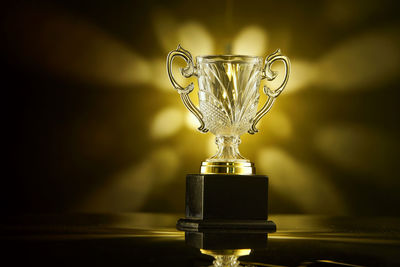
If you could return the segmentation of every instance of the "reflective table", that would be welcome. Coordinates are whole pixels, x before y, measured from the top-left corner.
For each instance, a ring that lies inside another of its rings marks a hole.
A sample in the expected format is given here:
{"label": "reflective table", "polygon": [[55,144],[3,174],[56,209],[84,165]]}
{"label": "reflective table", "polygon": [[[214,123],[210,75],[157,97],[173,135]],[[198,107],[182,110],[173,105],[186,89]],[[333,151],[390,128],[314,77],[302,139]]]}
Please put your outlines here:
{"label": "reflective table", "polygon": [[[2,262],[12,262],[7,266],[15,266],[36,264],[48,266],[74,266],[78,265],[97,266],[210,266],[237,266],[240,261],[240,266],[400,266],[400,218],[361,218],[291,215],[271,215],[270,219],[277,223],[277,231],[273,233],[263,233],[255,232],[233,233],[228,231],[187,233],[176,230],[175,223],[182,215],[135,213],[133,214],[52,214],[15,216],[3,218],[0,226]],[[214,253],[225,254],[218,258]],[[226,255],[235,255],[227,260]]]}

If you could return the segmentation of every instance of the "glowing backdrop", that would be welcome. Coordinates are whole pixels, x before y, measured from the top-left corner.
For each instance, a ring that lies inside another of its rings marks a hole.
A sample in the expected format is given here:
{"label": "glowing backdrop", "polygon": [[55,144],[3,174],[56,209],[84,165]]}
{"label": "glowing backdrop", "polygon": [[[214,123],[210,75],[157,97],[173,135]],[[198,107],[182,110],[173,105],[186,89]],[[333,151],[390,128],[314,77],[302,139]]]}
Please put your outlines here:
{"label": "glowing backdrop", "polygon": [[[105,1],[94,4],[87,2],[46,2],[31,4],[24,2],[7,7],[2,19],[6,48],[3,52],[6,69],[3,89],[6,93],[4,111],[6,118],[6,149],[10,162],[8,166],[12,174],[3,190],[6,208],[12,211],[81,211],[100,212],[136,211],[183,212],[185,174],[197,172],[201,161],[213,153],[215,148],[213,135],[196,133],[197,123],[184,107],[169,81],[165,69],[166,54],[180,44],[194,55],[234,53],[265,56],[279,48],[292,59],[292,75],[287,87],[268,115],[259,124],[260,133],[250,137],[245,135],[240,149],[246,157],[254,161],[258,172],[270,176],[270,207],[272,213],[399,214],[400,186],[397,171],[399,144],[399,90],[400,56],[399,19],[391,1],[359,1],[291,1],[158,1],[109,3]],[[189,83],[196,80],[181,78],[180,83]],[[278,77],[270,86],[282,82]],[[275,70],[279,71],[281,66],[275,64]]]}

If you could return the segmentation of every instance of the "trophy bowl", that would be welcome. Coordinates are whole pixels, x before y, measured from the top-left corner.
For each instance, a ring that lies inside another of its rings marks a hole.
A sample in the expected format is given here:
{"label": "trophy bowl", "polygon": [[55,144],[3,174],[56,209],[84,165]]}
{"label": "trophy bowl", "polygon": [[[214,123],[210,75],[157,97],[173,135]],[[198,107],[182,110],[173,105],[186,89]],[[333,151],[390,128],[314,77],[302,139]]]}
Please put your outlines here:
{"label": "trophy bowl", "polygon": [[[204,133],[209,131],[216,136],[217,153],[201,163],[200,174],[224,174],[255,175],[255,169],[254,164],[240,154],[238,147],[241,141],[240,136],[247,132],[251,134],[258,132],[256,126],[259,121],[271,108],[275,100],[286,86],[290,72],[290,62],[288,58],[282,55],[279,49],[267,57],[263,67],[263,58],[258,56],[234,55],[218,55],[196,56],[196,65],[190,53],[179,45],[177,49],[170,52],[167,58],[167,70],[171,83],[178,92],[186,108],[193,113],[200,123],[199,131]],[[199,108],[194,105],[188,96],[194,89],[193,82],[184,88],[176,81],[172,73],[172,67],[173,59],[177,56],[182,57],[188,65],[180,70],[182,75],[187,78],[195,75],[198,79],[199,93],[198,91]],[[274,80],[278,74],[269,68],[276,61],[282,61],[285,66],[285,72],[283,82],[277,89],[273,90],[265,86],[263,91],[269,97],[261,109],[257,111],[260,96],[259,89],[261,79]]]}

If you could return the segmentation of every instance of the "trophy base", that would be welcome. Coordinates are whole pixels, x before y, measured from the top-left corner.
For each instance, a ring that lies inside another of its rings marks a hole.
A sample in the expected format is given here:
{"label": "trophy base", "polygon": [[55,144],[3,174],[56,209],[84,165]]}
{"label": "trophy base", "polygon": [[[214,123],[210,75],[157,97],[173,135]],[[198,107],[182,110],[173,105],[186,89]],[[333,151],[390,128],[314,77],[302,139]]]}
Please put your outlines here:
{"label": "trophy base", "polygon": [[241,175],[254,175],[255,173],[255,168],[253,163],[251,162],[221,162],[205,161],[201,163],[200,173],[203,174],[218,174]]}
{"label": "trophy base", "polygon": [[238,175],[216,174],[190,174],[186,176],[186,201],[185,218],[177,221],[177,230],[194,231],[203,229],[228,230],[259,230],[271,232],[276,231],[276,225],[272,221],[268,221],[268,177],[261,175]]}
{"label": "trophy base", "polygon": [[273,221],[265,220],[200,220],[188,219],[179,219],[176,225],[177,229],[183,231],[195,232],[203,230],[226,230],[235,232],[240,230],[247,231],[251,230],[251,232],[271,233],[276,231],[276,225]]}

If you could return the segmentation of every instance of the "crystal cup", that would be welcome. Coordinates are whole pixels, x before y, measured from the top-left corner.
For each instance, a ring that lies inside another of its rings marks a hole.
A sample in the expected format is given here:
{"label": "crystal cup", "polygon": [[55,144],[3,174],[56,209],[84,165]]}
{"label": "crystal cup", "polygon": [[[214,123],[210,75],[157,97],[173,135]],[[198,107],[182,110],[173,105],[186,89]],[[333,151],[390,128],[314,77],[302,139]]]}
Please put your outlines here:
{"label": "crystal cup", "polygon": [[[217,55],[197,56],[195,65],[191,54],[179,45],[177,49],[170,52],[167,58],[167,70],[170,81],[179,94],[186,108],[193,113],[200,123],[199,131],[204,133],[209,131],[216,136],[216,142],[218,149],[216,154],[202,162],[200,170],[201,174],[255,174],[254,164],[240,154],[238,147],[240,143],[240,136],[247,132],[251,134],[258,132],[256,126],[259,121],[271,108],[274,102],[286,86],[290,72],[290,60],[281,54],[279,49],[267,57],[263,67],[263,58],[256,56],[234,55]],[[172,73],[172,67],[173,59],[177,56],[181,57],[188,63],[186,67],[181,69],[182,75],[187,78],[195,75],[198,79],[199,93],[198,91],[199,108],[194,105],[188,96],[194,89],[193,82],[184,88],[176,81]],[[285,68],[285,72],[283,82],[277,89],[273,90],[265,86],[263,91],[269,97],[261,109],[257,111],[260,96],[259,92],[260,80],[265,79],[272,82],[277,76],[277,72],[272,71],[270,67],[276,61],[283,61]]]}

